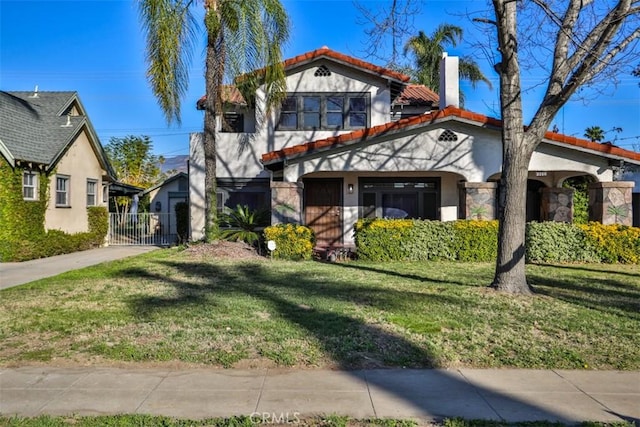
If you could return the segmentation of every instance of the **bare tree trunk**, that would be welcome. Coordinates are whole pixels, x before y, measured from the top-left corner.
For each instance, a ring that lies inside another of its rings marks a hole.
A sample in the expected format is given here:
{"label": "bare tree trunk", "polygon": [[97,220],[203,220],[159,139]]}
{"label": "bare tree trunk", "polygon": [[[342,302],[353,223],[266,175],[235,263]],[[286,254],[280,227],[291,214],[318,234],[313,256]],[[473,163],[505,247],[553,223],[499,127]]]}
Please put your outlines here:
{"label": "bare tree trunk", "polygon": [[498,290],[513,293],[527,294],[532,293],[526,281],[525,264],[526,190],[527,186],[528,166],[533,150],[525,137],[523,123],[520,70],[518,59],[516,16],[516,1],[494,0],[496,15],[502,17],[498,21],[498,39],[501,55],[501,62],[495,66],[500,75],[501,106],[503,125],[502,143],[503,147],[503,167],[500,185],[499,212],[500,221],[498,243],[498,253],[494,278],[492,286]]}

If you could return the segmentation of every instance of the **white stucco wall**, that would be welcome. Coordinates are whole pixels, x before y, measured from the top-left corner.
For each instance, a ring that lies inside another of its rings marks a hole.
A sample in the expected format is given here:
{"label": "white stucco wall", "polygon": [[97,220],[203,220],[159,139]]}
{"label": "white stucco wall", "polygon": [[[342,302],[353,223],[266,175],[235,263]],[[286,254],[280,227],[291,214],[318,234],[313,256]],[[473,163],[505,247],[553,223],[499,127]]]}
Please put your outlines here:
{"label": "white stucco wall", "polygon": [[[87,179],[96,180],[96,206],[106,206],[102,197],[102,177],[107,173],[102,168],[95,154],[85,131],[82,131],[55,167],[55,173],[50,175],[49,194],[49,200],[45,216],[45,226],[47,230],[55,229],[70,233],[84,232],[88,231],[87,205]],[[56,174],[69,176],[69,186],[68,191],[69,207],[56,207]]]}
{"label": "white stucco wall", "polygon": [[[316,131],[312,130],[296,131],[274,131],[277,112],[274,112],[266,121],[256,124],[256,133],[218,133],[217,138],[217,177],[222,178],[240,177],[249,178],[269,178],[268,172],[264,171],[260,160],[262,155],[268,152],[310,141],[326,138],[348,132],[353,130],[337,131]],[[296,70],[286,78],[288,93],[314,92],[341,93],[345,92],[369,93],[371,100],[370,120],[371,126],[390,122],[390,92],[385,79],[360,72],[331,61],[322,60]],[[313,75],[320,65],[326,65],[331,71],[331,76],[317,77]],[[256,103],[263,104],[263,95],[259,92]],[[254,119],[245,117],[245,124]]]}
{"label": "white stucco wall", "polygon": [[191,240],[196,241],[204,239],[205,221],[205,163],[204,152],[202,143],[203,137],[202,133],[191,133],[190,138],[189,180],[189,202],[190,232]]}

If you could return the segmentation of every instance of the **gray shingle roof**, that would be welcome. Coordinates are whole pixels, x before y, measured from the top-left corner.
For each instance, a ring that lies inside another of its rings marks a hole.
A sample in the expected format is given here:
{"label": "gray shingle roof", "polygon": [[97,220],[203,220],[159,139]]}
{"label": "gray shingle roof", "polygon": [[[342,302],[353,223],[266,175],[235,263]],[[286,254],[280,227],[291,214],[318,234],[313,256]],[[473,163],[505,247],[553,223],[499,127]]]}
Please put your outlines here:
{"label": "gray shingle roof", "polygon": [[[111,168],[86,116],[76,92],[38,92],[36,97],[33,92],[10,92],[0,91],[0,146],[10,153],[14,160],[43,164],[50,168],[54,166],[57,161],[84,126],[88,129],[99,159],[108,172],[112,172]],[[67,112],[70,107],[75,107],[79,115],[67,116]]]}

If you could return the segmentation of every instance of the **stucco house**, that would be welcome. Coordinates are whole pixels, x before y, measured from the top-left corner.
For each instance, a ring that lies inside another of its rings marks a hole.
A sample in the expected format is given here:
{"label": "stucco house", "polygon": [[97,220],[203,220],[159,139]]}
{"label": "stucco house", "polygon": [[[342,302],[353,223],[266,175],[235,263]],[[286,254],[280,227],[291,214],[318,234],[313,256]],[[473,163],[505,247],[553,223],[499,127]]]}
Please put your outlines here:
{"label": "stucco house", "polygon": [[177,203],[188,201],[188,189],[189,185],[188,174],[184,172],[180,172],[169,177],[161,182],[142,192],[141,196],[149,196],[150,203],[149,208],[150,213],[157,215],[161,219],[166,219],[167,224],[162,226],[169,227],[162,232],[170,241],[174,241],[177,237],[177,231],[175,209]]}
{"label": "stucco house", "polygon": [[[107,206],[110,183],[115,182],[116,177],[85,110],[76,92],[38,92],[37,88],[32,92],[10,92],[0,91],[0,168],[22,174],[22,196],[7,195],[0,203],[6,204],[39,202],[42,194],[48,194],[44,224],[46,230],[56,229],[69,233],[88,231],[87,206]],[[48,191],[43,193],[41,185],[48,185]],[[25,221],[34,220],[25,217]]]}
{"label": "stucco house", "polygon": [[[254,207],[262,204],[271,207],[273,222],[296,222],[306,224],[314,230],[319,246],[353,246],[353,226],[359,218],[378,217],[435,219],[445,221],[467,218],[496,218],[497,183],[501,172],[501,121],[459,108],[458,59],[444,55],[441,66],[441,93],[437,95],[425,88],[410,84],[407,76],[334,51],[325,47],[284,61],[288,96],[279,110],[266,117],[256,118],[256,111],[236,93],[226,94],[227,104],[217,141],[218,205],[234,206],[239,201]],[[631,222],[631,183],[614,181],[614,173],[621,163],[640,164],[640,153],[548,132],[529,164],[528,220],[570,221],[572,217],[572,189],[562,188],[563,181],[574,176],[588,175],[596,180],[590,191],[590,212],[593,220]],[[201,134],[192,134],[190,142],[190,210],[192,239],[202,239],[204,226],[204,161]],[[259,106],[265,98],[259,90],[255,101]],[[609,215],[611,206],[624,215]]]}

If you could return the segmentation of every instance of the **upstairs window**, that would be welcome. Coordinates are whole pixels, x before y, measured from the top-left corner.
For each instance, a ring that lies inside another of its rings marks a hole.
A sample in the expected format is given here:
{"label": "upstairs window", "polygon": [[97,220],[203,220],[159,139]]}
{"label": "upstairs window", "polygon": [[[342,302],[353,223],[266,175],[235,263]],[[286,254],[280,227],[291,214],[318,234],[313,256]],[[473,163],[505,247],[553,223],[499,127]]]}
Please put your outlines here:
{"label": "upstairs window", "polygon": [[57,175],[56,178],[56,207],[69,207],[69,184],[70,180],[69,176]]}
{"label": "upstairs window", "polygon": [[38,176],[37,172],[31,171],[23,171],[23,199],[26,200],[38,200]]}
{"label": "upstairs window", "polygon": [[221,131],[225,133],[240,133],[244,132],[244,115],[240,113],[232,112],[227,112],[223,114],[222,126]]}
{"label": "upstairs window", "polygon": [[353,93],[339,94],[309,93],[302,93],[288,96],[282,104],[278,126],[278,130],[343,130],[360,129],[370,126],[370,94]]}

